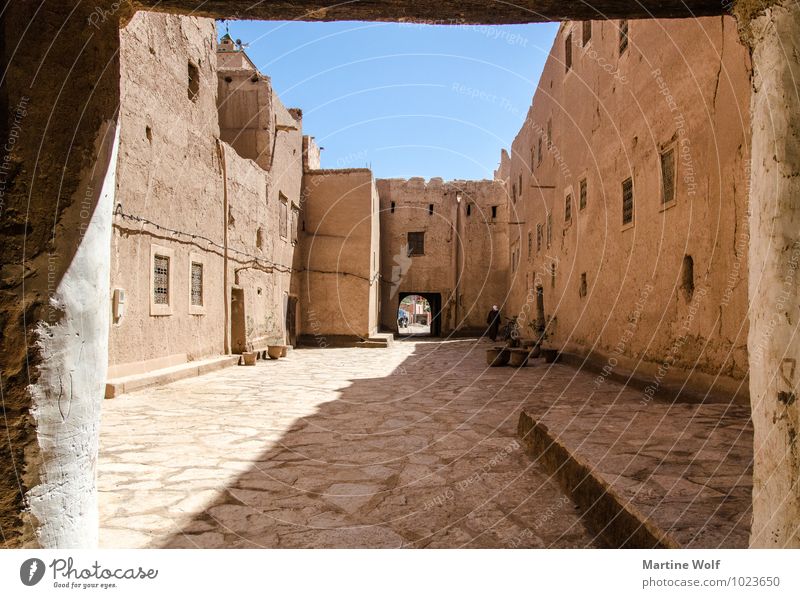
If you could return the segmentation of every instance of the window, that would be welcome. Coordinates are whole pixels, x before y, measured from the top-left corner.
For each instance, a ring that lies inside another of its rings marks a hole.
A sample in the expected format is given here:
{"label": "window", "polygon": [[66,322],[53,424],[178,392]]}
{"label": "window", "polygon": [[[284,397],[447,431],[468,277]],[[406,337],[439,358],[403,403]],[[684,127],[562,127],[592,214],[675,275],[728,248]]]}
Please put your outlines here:
{"label": "window", "polygon": [[531,147],[530,150],[530,158],[529,167],[531,171],[533,171],[535,163],[535,152],[533,147]]}
{"label": "window", "polygon": [[689,255],[685,255],[683,259],[682,280],[682,288],[686,301],[691,301],[694,290],[693,258]]}
{"label": "window", "polygon": [[522,175],[521,172],[518,176],[518,190],[520,199],[522,199],[522,188],[523,190],[522,181]]}
{"label": "window", "polygon": [[621,20],[619,23],[619,54],[622,55],[626,50],[628,46],[629,39],[628,22],[627,20]]}
{"label": "window", "polygon": [[175,267],[174,249],[162,245],[150,244],[150,289],[149,300],[151,316],[167,316],[173,314],[174,300],[173,294],[174,284],[173,278]]}
{"label": "window", "polygon": [[428,207],[428,213],[429,215],[433,215],[434,211],[434,204],[429,204]]}
{"label": "window", "polygon": [[293,205],[291,211],[292,219],[291,226],[292,236],[291,238],[292,244],[296,244],[298,239],[298,230],[299,212],[299,208]]}
{"label": "window", "polygon": [[587,179],[585,178],[580,180],[579,185],[579,209],[582,210],[586,207],[587,201]]}
{"label": "window", "polygon": [[634,208],[634,201],[632,179],[629,178],[622,182],[622,221],[623,225],[630,224],[633,222]]}
{"label": "window", "polygon": [[543,156],[542,147],[542,138],[540,135],[538,139],[537,160],[537,165],[540,165],[542,161],[542,154]]}
{"label": "window", "polygon": [[157,305],[169,305],[170,279],[170,257],[163,255],[155,254],[153,264],[153,302]]}
{"label": "window", "polygon": [[516,183],[512,183],[512,201],[515,202],[516,202],[516,198],[517,192]]}
{"label": "window", "polygon": [[286,197],[281,193],[279,193],[280,204],[279,209],[280,209],[279,218],[279,234],[281,238],[285,240],[287,239],[288,229],[287,221],[288,219],[288,201]]}
{"label": "window", "polygon": [[537,248],[537,252],[541,251],[543,239],[542,224],[538,223],[540,224],[537,224],[537,242],[536,240]]}
{"label": "window", "polygon": [[552,240],[552,213],[547,213],[546,234],[546,242],[547,248],[550,248]]}
{"label": "window", "polygon": [[554,262],[552,263],[551,264],[551,287],[555,288],[556,276],[556,263]]}
{"label": "window", "polygon": [[566,36],[564,44],[565,44],[565,72],[567,72],[571,69],[572,65],[572,32]]}
{"label": "window", "polygon": [[661,153],[660,157],[662,181],[662,187],[661,200],[662,204],[668,204],[675,200],[675,173],[674,148],[670,148]]}
{"label": "window", "polygon": [[533,243],[533,236],[531,231],[529,229],[528,234],[528,255],[529,257],[532,253]]}
{"label": "window", "polygon": [[552,144],[552,120],[548,118],[547,125],[547,148],[551,150]]}
{"label": "window", "polygon": [[471,215],[471,204],[468,203],[466,207],[466,215],[469,216]]}
{"label": "window", "polygon": [[585,271],[584,273],[581,273],[580,281],[579,294],[580,297],[585,297],[587,294],[587,279]]}
{"label": "window", "polygon": [[196,101],[199,95],[200,77],[198,67],[190,61],[187,65],[188,75],[188,86],[187,91],[189,100]]}
{"label": "window", "polygon": [[592,31],[592,21],[582,21],[582,45],[585,46],[588,44],[591,39]]}
{"label": "window", "polygon": [[567,194],[565,200],[565,205],[564,214],[565,222],[571,222],[572,216],[572,199],[571,194]]}
{"label": "window", "polygon": [[495,219],[497,215],[497,206],[492,206],[491,209],[492,219]]}
{"label": "window", "polygon": [[408,232],[407,236],[408,246],[408,255],[411,256],[417,255],[419,256],[424,255],[424,232]]}
{"label": "window", "polygon": [[192,261],[191,264],[191,287],[190,291],[191,305],[196,306],[203,306],[203,265],[204,264]]}
{"label": "window", "polygon": [[390,212],[393,213],[395,212],[395,202],[393,201],[392,200],[390,208]]}

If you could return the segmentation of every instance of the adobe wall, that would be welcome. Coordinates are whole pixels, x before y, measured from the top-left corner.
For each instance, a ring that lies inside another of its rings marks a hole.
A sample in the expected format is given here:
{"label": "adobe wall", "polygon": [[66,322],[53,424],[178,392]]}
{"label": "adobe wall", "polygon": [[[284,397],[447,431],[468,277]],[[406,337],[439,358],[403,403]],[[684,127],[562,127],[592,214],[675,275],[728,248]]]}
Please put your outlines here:
{"label": "adobe wall", "polygon": [[[120,32],[121,60],[120,146],[117,170],[116,210],[113,222],[111,288],[125,290],[126,299],[123,318],[112,321],[109,336],[110,377],[149,370],[181,360],[223,353],[224,337],[223,236],[225,218],[223,208],[222,168],[217,142],[217,77],[215,67],[215,26],[212,20],[139,12]],[[151,315],[151,247],[170,250],[172,279],[169,300],[171,315]],[[203,262],[203,313],[190,313],[190,262],[192,254]],[[198,67],[200,78],[196,99],[190,99],[187,90],[189,60]]]}
{"label": "adobe wall", "polygon": [[366,338],[376,331],[380,231],[376,227],[378,200],[371,171],[367,169],[309,170],[304,177],[301,243],[301,258],[298,268],[301,308],[301,331],[305,343],[327,346],[356,338]]}
{"label": "adobe wall", "polygon": [[[734,20],[720,17],[681,21],[630,21],[628,49],[620,56],[617,21],[592,22],[592,39],[583,48],[580,23],[565,23],[559,30],[526,121],[512,144],[508,185],[510,207],[520,225],[510,227],[510,251],[518,253],[520,265],[511,272],[508,312],[529,313],[533,287],[543,285],[546,315],[552,319],[550,344],[580,353],[592,354],[611,368],[634,369],[658,386],[691,377],[690,386],[746,393],[740,382],[747,374],[747,206],[750,127],[748,109],[750,93],[747,50],[739,43]],[[664,207],[661,202],[660,150],[674,147],[676,167],[676,201]],[[622,182],[630,176],[634,185],[634,217],[631,226],[622,223]],[[683,283],[684,256],[691,256],[694,266],[694,291]],[[573,66],[566,70],[564,42],[571,31]],[[578,208],[580,179],[588,182],[587,206]],[[572,193],[572,220],[565,219],[565,194]],[[537,251],[536,224],[543,226],[545,241]],[[552,217],[552,241],[546,243],[547,213]],[[547,145],[547,121],[552,121],[552,148]],[[586,273],[586,296],[581,295],[581,274]],[[544,147],[541,165],[537,154],[540,137]],[[528,252],[528,234],[532,234],[533,248]]]}
{"label": "adobe wall", "polygon": [[[427,182],[421,178],[407,179],[378,179],[377,184],[380,198],[382,283],[381,290],[381,325],[385,330],[397,331],[397,315],[400,292],[438,293],[441,297],[441,334],[451,334],[457,327],[461,333],[480,332],[485,328],[485,318],[493,303],[502,303],[506,293],[508,259],[507,246],[507,215],[505,193],[502,183],[493,181],[456,181],[444,182],[438,177]],[[424,232],[424,255],[408,255],[408,232]],[[460,302],[456,308],[456,279],[460,278]],[[492,217],[492,206],[497,209]],[[462,202],[456,201],[460,193]]]}

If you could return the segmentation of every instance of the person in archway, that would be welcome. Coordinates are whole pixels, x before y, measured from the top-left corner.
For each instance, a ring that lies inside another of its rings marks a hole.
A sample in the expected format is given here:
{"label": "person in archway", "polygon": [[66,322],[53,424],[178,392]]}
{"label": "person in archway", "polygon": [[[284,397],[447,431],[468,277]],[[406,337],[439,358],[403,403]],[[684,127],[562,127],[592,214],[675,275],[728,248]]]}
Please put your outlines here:
{"label": "person in archway", "polygon": [[492,342],[495,342],[498,333],[501,317],[501,313],[497,305],[493,305],[487,317],[487,323],[489,326],[487,333]]}

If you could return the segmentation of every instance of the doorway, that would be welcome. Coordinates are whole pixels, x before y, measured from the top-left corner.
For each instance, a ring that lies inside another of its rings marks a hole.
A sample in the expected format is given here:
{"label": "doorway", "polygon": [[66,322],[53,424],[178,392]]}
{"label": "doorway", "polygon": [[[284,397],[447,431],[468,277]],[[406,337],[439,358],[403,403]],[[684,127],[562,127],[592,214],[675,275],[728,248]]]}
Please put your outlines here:
{"label": "doorway", "polygon": [[239,287],[231,287],[231,352],[235,354],[240,354],[246,351],[247,346],[246,329],[246,313],[245,306],[244,289]]}
{"label": "doorway", "polygon": [[286,343],[294,347],[297,342],[297,313],[298,297],[291,295],[287,296],[285,325],[286,331]]}
{"label": "doorway", "polygon": [[434,293],[400,292],[398,296],[397,322],[399,334],[411,336],[441,336],[441,294]]}

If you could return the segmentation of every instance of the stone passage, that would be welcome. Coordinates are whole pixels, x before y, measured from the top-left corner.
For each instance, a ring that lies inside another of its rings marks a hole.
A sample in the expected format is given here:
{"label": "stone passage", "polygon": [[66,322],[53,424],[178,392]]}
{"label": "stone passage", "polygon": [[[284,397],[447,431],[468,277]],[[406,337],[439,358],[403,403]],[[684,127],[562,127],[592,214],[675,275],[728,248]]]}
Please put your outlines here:
{"label": "stone passage", "polygon": [[468,340],[441,342],[401,342],[382,352],[357,349],[302,349],[277,362],[260,362],[254,367],[236,367],[149,390],[128,394],[104,404],[99,471],[101,521],[100,542],[103,547],[586,547],[595,545],[572,502],[542,470],[525,455],[516,436],[517,421],[527,394],[544,372],[543,365],[525,369],[485,368],[484,343]]}

